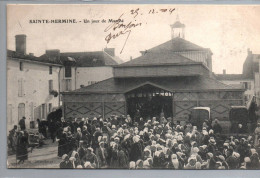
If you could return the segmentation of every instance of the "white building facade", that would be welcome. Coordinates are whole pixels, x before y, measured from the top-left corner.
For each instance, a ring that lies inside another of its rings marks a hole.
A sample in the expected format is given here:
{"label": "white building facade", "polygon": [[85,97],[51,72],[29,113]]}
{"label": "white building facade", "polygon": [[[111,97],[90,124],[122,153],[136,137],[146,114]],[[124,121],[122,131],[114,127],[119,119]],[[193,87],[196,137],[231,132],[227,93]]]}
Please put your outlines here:
{"label": "white building facade", "polygon": [[39,57],[36,57],[32,54],[26,54],[26,35],[16,35],[15,41],[16,45],[15,51],[8,50],[7,55],[7,131],[11,130],[13,126],[18,124],[22,117],[26,117],[26,128],[33,128],[37,119],[46,120],[49,113],[62,105],[61,101],[60,92],[69,91],[81,88],[83,86],[90,85],[109,78],[113,77],[113,66],[117,64],[113,48],[107,48],[102,51],[90,52],[62,53],[58,50],[46,50],[45,54]]}
{"label": "white building facade", "polygon": [[38,119],[46,119],[48,113],[52,111],[59,106],[59,97],[52,94],[51,95],[52,91],[59,91],[59,73],[61,69],[61,65],[45,63],[30,60],[8,57],[7,60],[7,115],[8,131],[14,126],[12,125],[17,125],[19,121],[22,117],[26,117],[26,125],[28,129],[30,125],[30,121],[35,121]]}

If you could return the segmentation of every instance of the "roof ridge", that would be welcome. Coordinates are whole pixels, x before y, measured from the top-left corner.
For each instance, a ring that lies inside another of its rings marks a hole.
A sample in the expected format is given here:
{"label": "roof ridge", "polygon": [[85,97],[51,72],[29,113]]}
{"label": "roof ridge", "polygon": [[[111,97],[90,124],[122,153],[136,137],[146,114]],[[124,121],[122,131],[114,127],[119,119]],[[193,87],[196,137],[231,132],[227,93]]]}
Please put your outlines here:
{"label": "roof ridge", "polygon": [[200,77],[204,78],[214,81],[223,85],[227,87],[231,87],[233,89],[238,89],[230,85],[224,83],[216,79],[206,76],[202,76]]}
{"label": "roof ridge", "polygon": [[102,82],[104,82],[108,80],[114,79],[114,77],[110,77],[110,78],[96,82],[96,83],[90,85],[84,86],[78,89],[72,91],[75,92],[73,91],[78,92],[76,91],[83,89],[81,88],[86,88],[94,86]]}

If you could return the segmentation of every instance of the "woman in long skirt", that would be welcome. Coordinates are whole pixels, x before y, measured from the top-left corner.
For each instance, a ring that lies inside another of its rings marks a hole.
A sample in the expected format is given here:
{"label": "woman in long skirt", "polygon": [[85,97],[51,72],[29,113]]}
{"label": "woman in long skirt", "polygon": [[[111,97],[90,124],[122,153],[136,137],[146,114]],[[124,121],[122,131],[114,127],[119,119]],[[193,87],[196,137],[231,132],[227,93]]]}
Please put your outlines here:
{"label": "woman in long skirt", "polygon": [[28,136],[27,138],[22,130],[19,134],[17,142],[17,149],[16,156],[17,160],[19,160],[18,164],[22,162],[22,163],[26,160],[28,159],[28,150],[27,152],[28,144]]}

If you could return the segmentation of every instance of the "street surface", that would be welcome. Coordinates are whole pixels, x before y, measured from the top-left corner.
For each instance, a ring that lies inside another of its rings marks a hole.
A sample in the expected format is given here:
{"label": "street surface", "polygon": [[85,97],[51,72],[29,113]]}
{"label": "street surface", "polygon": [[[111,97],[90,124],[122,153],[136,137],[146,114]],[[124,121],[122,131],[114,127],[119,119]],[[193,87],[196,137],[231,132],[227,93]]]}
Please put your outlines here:
{"label": "street surface", "polygon": [[8,168],[59,168],[59,164],[61,161],[61,157],[60,159],[57,155],[58,149],[58,144],[57,142],[53,143],[52,142],[49,138],[48,140],[44,140],[44,143],[45,141],[46,145],[44,145],[40,148],[34,148],[31,154],[30,149],[28,149],[29,151],[28,160],[24,161],[24,163],[17,164],[16,161],[16,154],[8,156],[8,160],[7,162]]}

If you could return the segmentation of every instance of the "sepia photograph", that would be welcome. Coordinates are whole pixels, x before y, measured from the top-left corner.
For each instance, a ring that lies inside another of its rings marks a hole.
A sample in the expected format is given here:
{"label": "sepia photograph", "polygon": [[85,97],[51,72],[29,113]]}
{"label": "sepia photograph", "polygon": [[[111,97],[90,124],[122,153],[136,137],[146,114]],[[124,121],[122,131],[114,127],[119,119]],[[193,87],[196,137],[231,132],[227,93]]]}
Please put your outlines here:
{"label": "sepia photograph", "polygon": [[260,5],[191,5],[169,4],[98,4],[8,4],[7,9],[7,54],[6,58],[7,84],[7,132],[7,168],[16,169],[40,168],[51,169],[101,169],[154,170],[260,170],[260,72],[260,20]]}

